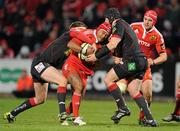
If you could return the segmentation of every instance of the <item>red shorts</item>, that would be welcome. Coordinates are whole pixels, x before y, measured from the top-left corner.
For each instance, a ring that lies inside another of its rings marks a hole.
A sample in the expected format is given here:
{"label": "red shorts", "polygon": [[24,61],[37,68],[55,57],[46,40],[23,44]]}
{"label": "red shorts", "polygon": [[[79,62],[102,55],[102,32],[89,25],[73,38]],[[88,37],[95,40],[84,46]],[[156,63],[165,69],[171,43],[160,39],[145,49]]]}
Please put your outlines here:
{"label": "red shorts", "polygon": [[152,80],[151,68],[149,67],[148,67],[144,75],[143,80],[143,81],[148,80]]}
{"label": "red shorts", "polygon": [[73,64],[66,62],[65,62],[62,68],[62,72],[65,77],[67,78],[71,75],[73,74],[77,74],[78,73],[83,83],[83,87],[85,88],[87,83],[87,75],[82,71],[74,66],[73,65]]}

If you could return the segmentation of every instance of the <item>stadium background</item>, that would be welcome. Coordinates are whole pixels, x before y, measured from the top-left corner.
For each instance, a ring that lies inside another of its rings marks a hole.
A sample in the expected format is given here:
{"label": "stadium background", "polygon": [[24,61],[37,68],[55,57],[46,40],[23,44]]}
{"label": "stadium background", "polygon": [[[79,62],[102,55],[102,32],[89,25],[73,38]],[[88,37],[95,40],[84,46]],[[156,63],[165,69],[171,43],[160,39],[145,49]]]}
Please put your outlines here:
{"label": "stadium background", "polygon": [[[51,42],[68,29],[69,26],[73,21],[80,20],[86,23],[89,28],[95,28],[104,21],[103,15],[105,10],[110,7],[115,7],[120,10],[122,18],[130,23],[142,20],[144,12],[149,9],[154,9],[158,14],[158,21],[156,25],[157,29],[162,33],[164,37],[168,55],[168,61],[160,66],[153,67],[153,95],[154,99],[162,100],[167,102],[174,99],[176,82],[180,73],[180,0],[0,0],[0,100],[0,107],[5,107],[4,97],[8,96],[12,96],[8,102],[14,99],[12,91],[16,90],[16,82],[23,69],[27,69],[29,71],[31,62],[34,57],[45,49]],[[102,99],[110,97],[103,82],[103,78],[106,72],[113,64],[112,59],[106,57],[101,61],[105,62],[95,71],[95,75],[89,80],[87,87],[87,94],[88,98],[94,98],[98,100],[100,95]],[[52,96],[55,96],[56,86],[51,84],[49,91]],[[2,109],[1,111],[5,111],[7,108]],[[169,106],[173,107],[171,103]]]}

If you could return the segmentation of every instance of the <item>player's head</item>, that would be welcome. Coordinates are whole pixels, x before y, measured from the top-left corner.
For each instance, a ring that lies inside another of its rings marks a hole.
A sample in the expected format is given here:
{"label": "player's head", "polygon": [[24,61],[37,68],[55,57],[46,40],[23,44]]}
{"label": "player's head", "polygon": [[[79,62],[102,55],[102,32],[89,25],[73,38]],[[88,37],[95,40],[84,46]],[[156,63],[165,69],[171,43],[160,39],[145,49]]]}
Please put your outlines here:
{"label": "player's head", "polygon": [[106,10],[104,16],[104,17],[108,19],[110,24],[112,24],[112,22],[116,19],[120,18],[120,13],[118,9],[116,8],[110,8]]}
{"label": "player's head", "polygon": [[107,22],[102,23],[101,26],[100,24],[96,30],[96,34],[97,36],[98,42],[102,42],[104,40],[110,35],[111,31],[111,25]]}
{"label": "player's head", "polygon": [[153,10],[149,10],[145,12],[143,21],[144,23],[144,25],[146,29],[150,29],[156,24],[157,20],[157,13]]}
{"label": "player's head", "polygon": [[80,21],[76,21],[72,23],[69,27],[69,29],[77,27],[84,28],[86,29],[87,27],[88,26],[84,23]]}

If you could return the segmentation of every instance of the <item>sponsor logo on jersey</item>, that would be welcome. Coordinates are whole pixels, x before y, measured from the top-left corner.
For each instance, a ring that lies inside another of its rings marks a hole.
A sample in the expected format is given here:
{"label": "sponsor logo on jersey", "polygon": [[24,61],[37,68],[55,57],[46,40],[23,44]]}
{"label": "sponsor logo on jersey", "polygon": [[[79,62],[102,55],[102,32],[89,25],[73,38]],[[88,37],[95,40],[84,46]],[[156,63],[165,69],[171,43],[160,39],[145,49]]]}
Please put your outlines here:
{"label": "sponsor logo on jersey", "polygon": [[36,69],[38,73],[42,73],[41,72],[45,67],[45,65],[41,62],[35,66],[35,70]]}
{"label": "sponsor logo on jersey", "polygon": [[146,41],[138,40],[139,44],[142,45],[147,46],[145,47],[150,47],[150,43],[144,42]]}

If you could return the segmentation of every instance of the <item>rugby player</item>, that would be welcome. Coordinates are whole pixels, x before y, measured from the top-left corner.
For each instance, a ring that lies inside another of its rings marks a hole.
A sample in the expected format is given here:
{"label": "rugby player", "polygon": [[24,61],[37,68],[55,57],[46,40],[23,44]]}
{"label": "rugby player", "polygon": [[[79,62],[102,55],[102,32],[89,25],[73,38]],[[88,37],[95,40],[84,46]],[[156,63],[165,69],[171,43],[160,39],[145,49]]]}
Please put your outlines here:
{"label": "rugby player", "polygon": [[95,52],[94,54],[88,56],[87,61],[91,61],[93,62],[101,58],[105,55],[106,55],[110,52],[114,52],[114,54],[122,58],[122,62],[118,64],[115,65],[106,75],[104,79],[105,84],[108,88],[108,90],[115,100],[117,105],[118,109],[115,113],[111,118],[114,122],[115,123],[119,123],[119,122],[122,117],[130,115],[130,111],[127,107],[121,92],[119,88],[115,83],[117,80],[125,78],[129,81],[128,85],[129,91],[130,96],[135,100],[140,109],[142,109],[145,114],[146,118],[145,124],[143,125],[149,126],[153,126],[153,127],[157,126],[157,122],[153,119],[152,115],[146,101],[140,92],[139,87],[140,85],[141,87],[141,82],[148,65],[146,57],[144,55],[140,49],[136,35],[130,26],[130,25],[120,18],[120,14],[117,8],[109,8],[105,13],[105,20],[108,21],[112,24],[112,35],[110,39],[108,44],[103,47]]}
{"label": "rugby player", "polygon": [[174,110],[174,112],[167,116],[162,119],[163,121],[168,122],[174,121],[179,122],[180,122],[180,77],[179,75],[179,80],[177,81],[176,92],[176,104]]}
{"label": "rugby player", "polygon": [[[71,34],[73,37],[75,33],[76,35],[75,36],[81,39],[83,37],[82,41],[87,40],[91,41],[87,36],[76,30],[86,29],[86,25],[83,23],[78,21],[74,23],[69,27],[73,30],[71,31],[66,32],[59,37],[52,43],[51,43],[47,49],[40,54],[40,55],[33,59],[31,67],[31,73],[34,83],[35,97],[31,98],[27,100],[17,107],[10,112],[4,114],[4,119],[11,123],[15,121],[15,117],[20,113],[28,109],[43,103],[45,102],[47,95],[48,87],[48,83],[54,83],[61,87],[64,87],[67,83],[67,81],[65,77],[58,71],[72,50],[80,52],[80,51],[82,47],[70,41],[72,40]],[[74,34],[73,32],[74,30],[75,32]]]}
{"label": "rugby player", "polygon": [[[147,100],[149,108],[152,101],[152,79],[151,68],[152,66],[160,64],[166,61],[167,60],[167,56],[165,46],[164,39],[161,33],[156,29],[155,25],[157,21],[157,13],[153,10],[149,10],[145,12],[143,22],[136,22],[131,24],[131,26],[135,33],[138,38],[138,40],[141,50],[145,55],[148,61],[148,67],[143,78],[142,84],[140,89],[145,99]],[[139,118],[138,120],[140,125],[143,124],[144,119],[144,113],[142,109],[140,109]]]}
{"label": "rugby player", "polygon": [[[73,121],[74,124],[79,125],[84,125],[86,124],[79,115],[79,111],[82,95],[84,95],[86,89],[85,89],[87,81],[88,76],[92,76],[94,72],[93,71],[94,64],[92,63],[88,63],[84,60],[78,57],[78,53],[73,51],[68,58],[63,66],[62,71],[64,76],[68,79],[68,84],[69,82],[72,86],[73,88],[72,105]],[[98,28],[93,30],[89,29],[88,29],[82,32],[94,41],[92,42],[94,43],[99,43],[106,39],[110,33],[111,31],[111,26],[109,23],[105,22],[98,27]],[[66,111],[64,107],[64,110],[61,110],[61,120],[62,120],[62,116],[65,114],[66,117]],[[79,43],[80,46],[83,42],[75,38],[77,42],[75,43]],[[67,125],[66,121],[62,121],[62,123],[62,124]],[[94,52],[93,50],[92,53]]]}

